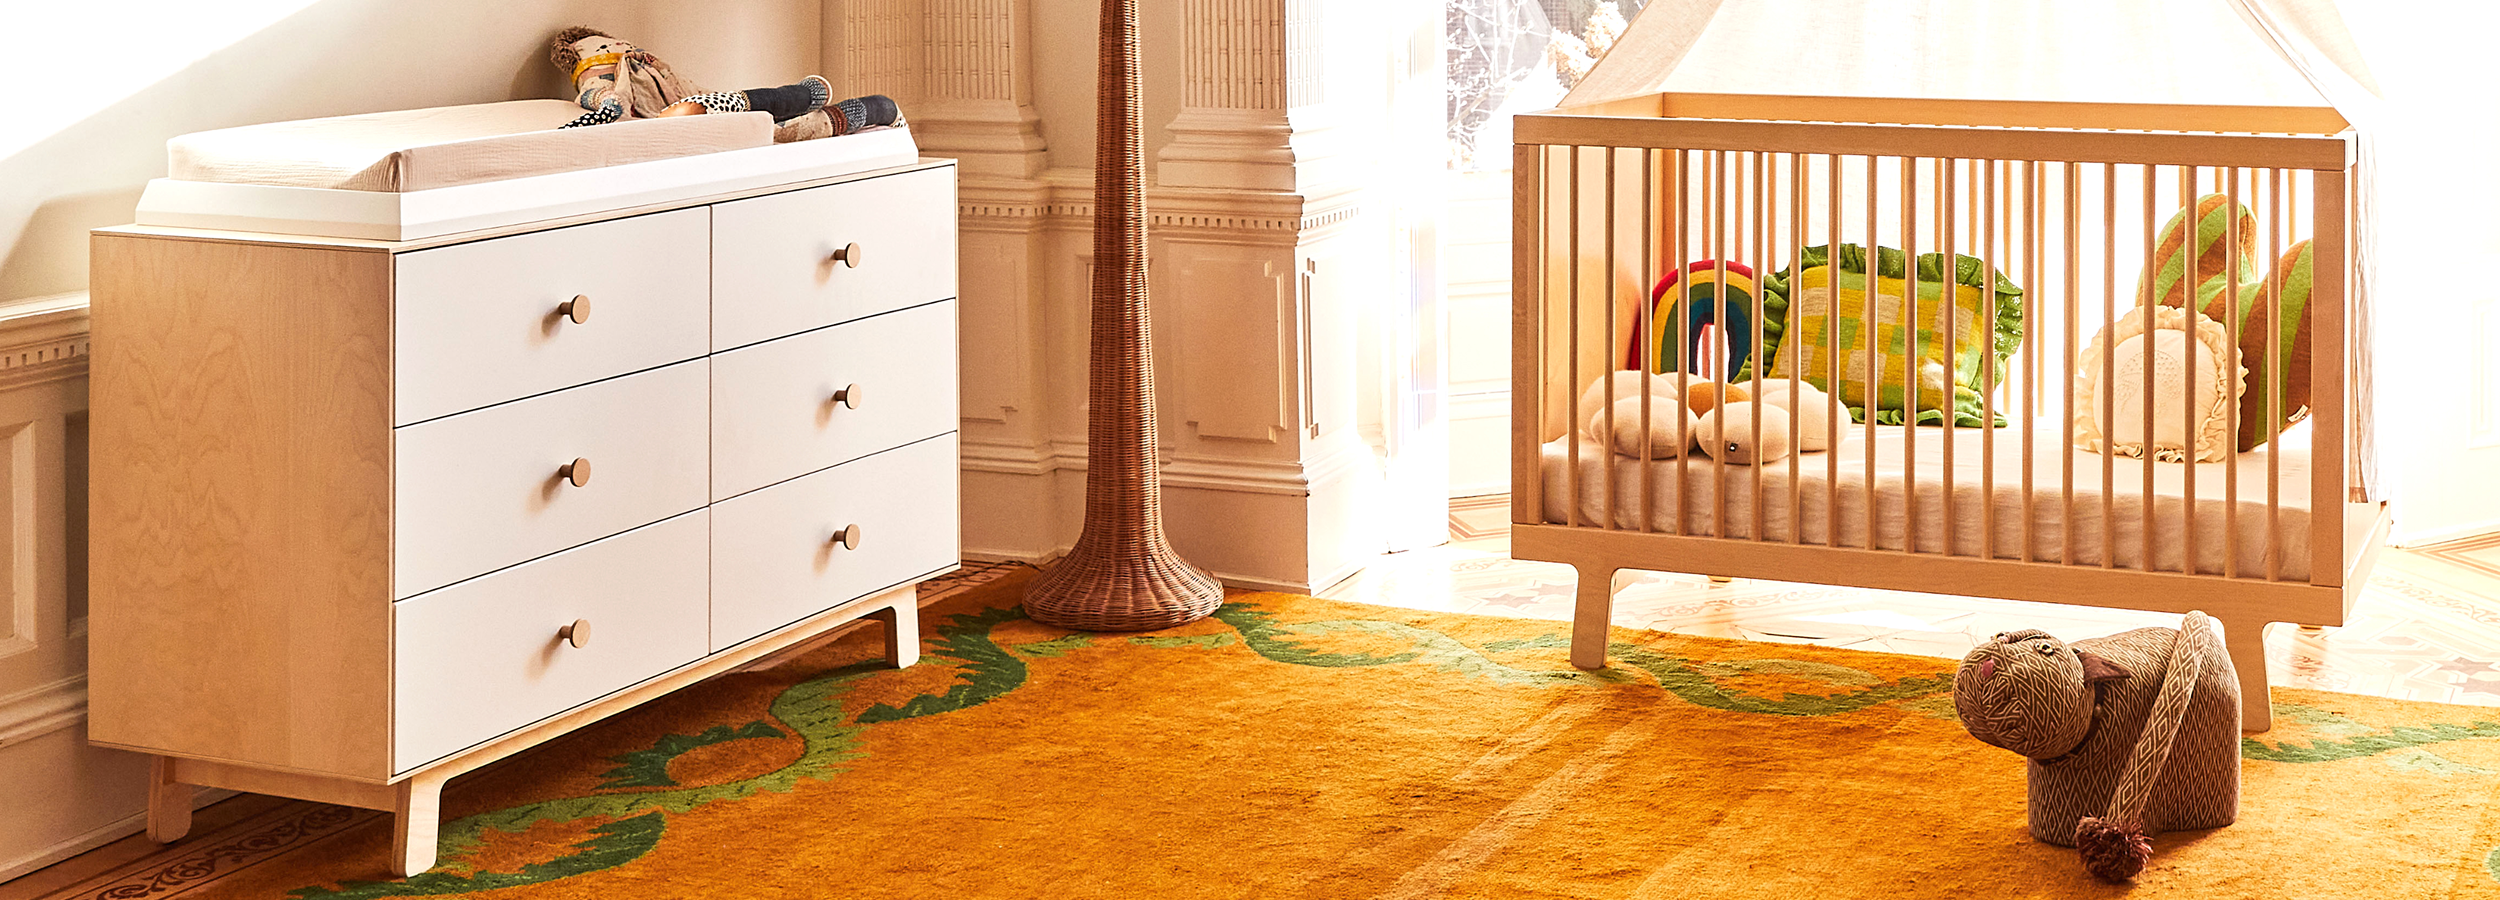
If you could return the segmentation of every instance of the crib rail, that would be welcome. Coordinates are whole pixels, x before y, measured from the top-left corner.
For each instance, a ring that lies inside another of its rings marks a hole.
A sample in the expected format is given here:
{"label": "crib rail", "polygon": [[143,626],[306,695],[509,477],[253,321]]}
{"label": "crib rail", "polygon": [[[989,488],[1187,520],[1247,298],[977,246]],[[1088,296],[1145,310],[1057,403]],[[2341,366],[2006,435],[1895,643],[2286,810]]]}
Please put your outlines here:
{"label": "crib rail", "polygon": [[[1515,150],[1513,522],[1528,531],[1561,527],[1671,570],[1908,587],[1951,572],[1968,593],[2056,600],[2029,572],[2093,570],[2109,590],[2155,590],[2182,577],[2246,584],[2341,587],[2359,538],[2347,538],[2348,136],[2105,130],[2125,107],[2073,128],[1698,119],[1644,113],[1683,109],[1733,115],[1738,99],[1671,96],[1614,106],[1637,115],[1520,115]],[[1770,427],[1791,447],[1824,447],[1748,464],[1698,449]],[[1734,403],[1726,385],[1740,373],[1793,407],[1821,389],[1820,435],[1807,435],[1808,411]],[[2333,126],[2323,114],[2234,108],[2218,122]],[[1697,424],[1678,403],[1694,385],[1735,416]],[[1847,98],[1772,98],[1769,108],[1829,115],[1851,107]],[[2142,127],[2176,127],[2188,114],[2146,107]],[[1658,373],[1668,389],[1613,377],[1626,367]],[[2163,230],[2184,209],[2182,247],[2164,246]],[[1753,273],[1750,299],[1730,295],[1745,271]],[[1679,283],[1657,303],[1652,290],[1671,272]],[[1582,408],[1582,392],[1602,382],[1595,412]],[[1867,249],[1854,273],[1844,244]],[[2056,117],[2052,110],[2009,119],[2029,124]],[[1899,276],[1882,274],[1890,251],[1898,251]],[[1531,535],[1521,547],[1552,546],[1551,535]]]}

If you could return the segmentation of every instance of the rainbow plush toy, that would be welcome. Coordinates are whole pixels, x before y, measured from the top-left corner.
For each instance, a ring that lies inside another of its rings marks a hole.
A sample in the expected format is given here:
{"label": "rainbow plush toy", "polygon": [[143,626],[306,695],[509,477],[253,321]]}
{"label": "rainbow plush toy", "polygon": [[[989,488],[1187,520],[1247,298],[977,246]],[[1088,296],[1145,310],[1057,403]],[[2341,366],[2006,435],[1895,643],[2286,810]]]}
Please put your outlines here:
{"label": "rainbow plush toy", "polygon": [[1754,352],[1755,321],[1759,314],[1759,290],[1753,268],[1733,261],[1703,260],[1690,263],[1682,272],[1670,272],[1652,289],[1647,322],[1635,321],[1630,331],[1635,335],[1626,355],[1624,369],[1658,372],[1697,371],[1690,363],[1700,352],[1706,329],[1714,328],[1722,333],[1729,352],[1727,372],[1744,372]]}

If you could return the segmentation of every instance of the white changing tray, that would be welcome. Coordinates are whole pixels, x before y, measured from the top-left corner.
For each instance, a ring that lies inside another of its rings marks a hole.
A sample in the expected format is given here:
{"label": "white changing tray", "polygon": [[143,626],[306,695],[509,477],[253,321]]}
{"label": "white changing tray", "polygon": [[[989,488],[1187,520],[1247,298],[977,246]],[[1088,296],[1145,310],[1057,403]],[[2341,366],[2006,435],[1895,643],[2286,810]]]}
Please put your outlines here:
{"label": "white changing tray", "polygon": [[909,164],[918,160],[918,148],[907,128],[891,128],[844,136],[405,192],[341,190],[275,185],[152,179],[137,206],[136,223],[142,225],[402,241],[672,201]]}

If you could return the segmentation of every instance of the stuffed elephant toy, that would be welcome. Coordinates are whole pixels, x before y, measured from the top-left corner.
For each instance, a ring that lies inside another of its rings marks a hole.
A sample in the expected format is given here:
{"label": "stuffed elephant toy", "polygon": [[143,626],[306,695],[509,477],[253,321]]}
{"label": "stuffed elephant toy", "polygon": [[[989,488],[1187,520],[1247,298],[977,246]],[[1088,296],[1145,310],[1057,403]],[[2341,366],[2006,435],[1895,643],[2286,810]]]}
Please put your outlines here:
{"label": "stuffed elephant toy", "polygon": [[2125,881],[2140,872],[2152,852],[2149,837],[2164,831],[2220,827],[2236,820],[2239,782],[2241,701],[2236,674],[2214,619],[2191,610],[2178,629],[2148,628],[2067,644],[2037,629],[2001,633],[1964,656],[1954,679],[1954,701],[1958,715],[1972,736],[2027,757],[2029,828],[2036,840],[2077,848],[2088,872],[2107,881]]}

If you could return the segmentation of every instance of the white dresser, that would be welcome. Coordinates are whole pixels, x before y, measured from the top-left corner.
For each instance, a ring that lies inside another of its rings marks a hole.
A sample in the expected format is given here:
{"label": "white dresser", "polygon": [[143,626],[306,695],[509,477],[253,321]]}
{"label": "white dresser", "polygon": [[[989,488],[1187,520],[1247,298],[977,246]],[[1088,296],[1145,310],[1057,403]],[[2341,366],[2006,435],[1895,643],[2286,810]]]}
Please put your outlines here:
{"label": "white dresser", "polygon": [[954,165],[941,161],[525,226],[401,243],[146,227],[103,229],[92,240],[91,740],[158,756],[150,833],[168,841],[188,830],[188,784],[279,794],[397,812],[400,874],[432,867],[440,785],[454,775],[863,617],[880,618],[894,665],[917,658],[914,584],[959,563]]}

